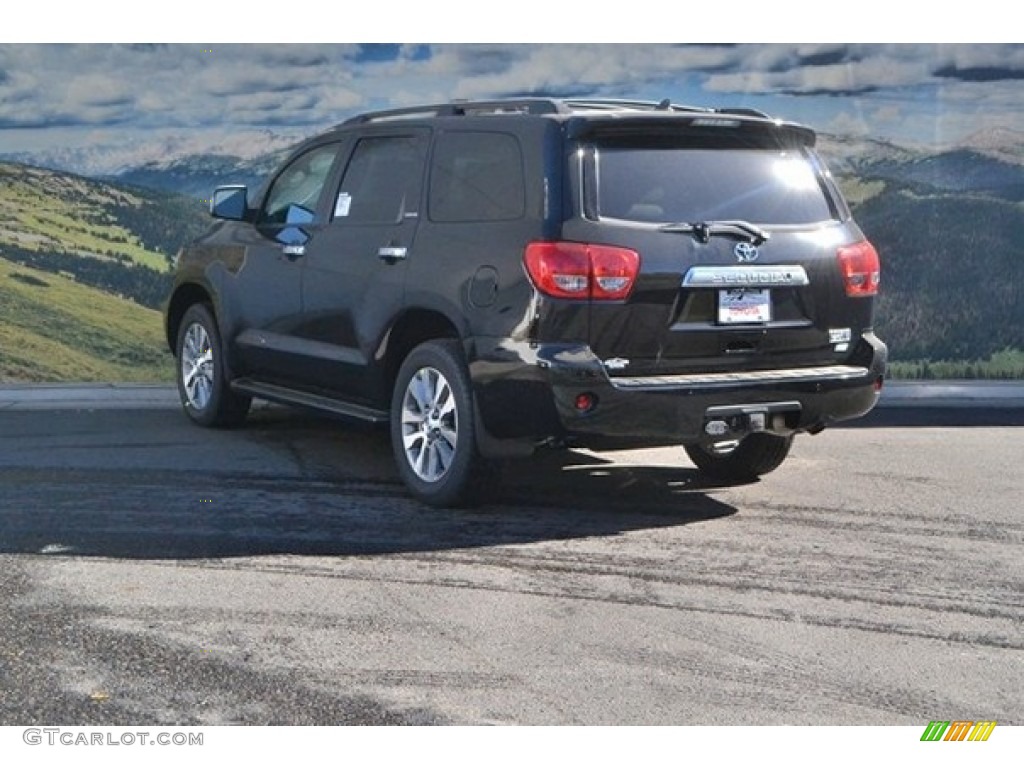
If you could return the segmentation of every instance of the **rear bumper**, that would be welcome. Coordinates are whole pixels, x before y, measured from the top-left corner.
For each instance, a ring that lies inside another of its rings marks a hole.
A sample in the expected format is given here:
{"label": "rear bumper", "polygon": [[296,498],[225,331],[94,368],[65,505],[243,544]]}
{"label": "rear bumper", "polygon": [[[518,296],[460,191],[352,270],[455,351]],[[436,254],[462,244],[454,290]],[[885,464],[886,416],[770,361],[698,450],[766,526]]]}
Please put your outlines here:
{"label": "rear bumper", "polygon": [[[585,345],[532,345],[506,341],[475,347],[470,369],[482,423],[489,435],[499,440],[564,438],[595,447],[676,444],[710,441],[707,423],[721,418],[741,432],[750,428],[748,414],[764,413],[767,418],[755,417],[755,428],[781,434],[818,430],[831,423],[864,415],[876,405],[887,359],[887,347],[871,333],[864,335],[848,364],[737,373],[636,377],[612,376]],[[577,397],[588,393],[597,404],[585,412],[577,408]]]}

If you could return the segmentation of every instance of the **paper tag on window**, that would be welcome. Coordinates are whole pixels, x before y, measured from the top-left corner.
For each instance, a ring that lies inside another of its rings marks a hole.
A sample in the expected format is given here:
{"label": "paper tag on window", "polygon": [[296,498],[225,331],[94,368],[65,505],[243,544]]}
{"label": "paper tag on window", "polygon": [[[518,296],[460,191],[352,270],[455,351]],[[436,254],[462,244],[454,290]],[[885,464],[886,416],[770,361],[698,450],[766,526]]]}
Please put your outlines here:
{"label": "paper tag on window", "polygon": [[334,213],[334,217],[348,217],[351,204],[351,197],[348,193],[340,192],[337,198]]}

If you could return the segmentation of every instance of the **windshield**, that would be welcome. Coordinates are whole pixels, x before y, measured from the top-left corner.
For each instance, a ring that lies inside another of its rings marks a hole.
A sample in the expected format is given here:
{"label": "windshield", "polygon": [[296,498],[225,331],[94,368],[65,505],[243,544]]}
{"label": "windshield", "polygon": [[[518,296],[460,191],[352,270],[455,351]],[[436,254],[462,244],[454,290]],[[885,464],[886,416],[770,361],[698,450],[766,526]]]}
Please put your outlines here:
{"label": "windshield", "polygon": [[811,224],[833,219],[834,215],[818,172],[810,156],[797,149],[727,148],[599,147],[595,153],[596,185],[596,211],[599,217],[644,222],[704,222],[720,220],[741,220],[757,224],[776,225]]}

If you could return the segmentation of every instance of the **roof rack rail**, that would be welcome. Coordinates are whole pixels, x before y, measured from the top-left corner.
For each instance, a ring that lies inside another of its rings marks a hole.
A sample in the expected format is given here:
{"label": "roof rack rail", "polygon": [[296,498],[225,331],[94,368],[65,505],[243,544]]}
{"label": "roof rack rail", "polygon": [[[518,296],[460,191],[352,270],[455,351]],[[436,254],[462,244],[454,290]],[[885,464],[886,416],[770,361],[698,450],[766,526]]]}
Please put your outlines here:
{"label": "roof rack rail", "polygon": [[571,98],[564,101],[565,105],[571,109],[601,109],[605,110],[630,109],[653,111],[675,111],[707,113],[714,111],[708,108],[676,104],[667,99],[658,102],[638,100],[601,98]]}
{"label": "roof rack rail", "polygon": [[455,100],[449,103],[369,112],[348,119],[341,125],[349,125],[383,121],[429,117],[454,116],[486,114],[560,114],[568,111],[561,100],[542,98],[512,98],[492,100]]}
{"label": "roof rack rail", "polygon": [[435,117],[495,114],[528,114],[535,115],[570,114],[575,111],[608,111],[625,110],[679,112],[748,116],[769,119],[769,115],[759,110],[741,107],[733,108],[711,108],[676,104],[667,99],[658,102],[638,100],[598,98],[572,98],[564,99],[532,97],[488,100],[454,100],[447,103],[367,112],[347,119],[341,125],[350,125],[397,120]]}
{"label": "roof rack rail", "polygon": [[708,114],[725,114],[770,119],[770,115],[757,109],[742,107],[728,107],[718,108],[697,106],[673,103],[668,98],[659,102],[639,100],[600,98],[570,98],[563,101],[564,105],[570,109],[605,110],[630,109],[650,111],[690,112]]}

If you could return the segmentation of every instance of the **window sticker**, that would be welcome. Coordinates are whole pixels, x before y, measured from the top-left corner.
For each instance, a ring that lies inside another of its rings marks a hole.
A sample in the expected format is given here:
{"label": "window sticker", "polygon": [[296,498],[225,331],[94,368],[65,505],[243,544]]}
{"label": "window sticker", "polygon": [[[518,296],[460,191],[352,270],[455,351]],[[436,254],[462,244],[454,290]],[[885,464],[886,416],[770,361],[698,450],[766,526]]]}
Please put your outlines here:
{"label": "window sticker", "polygon": [[334,218],[344,217],[348,217],[352,200],[351,195],[345,192],[340,192],[337,198],[334,211]]}

